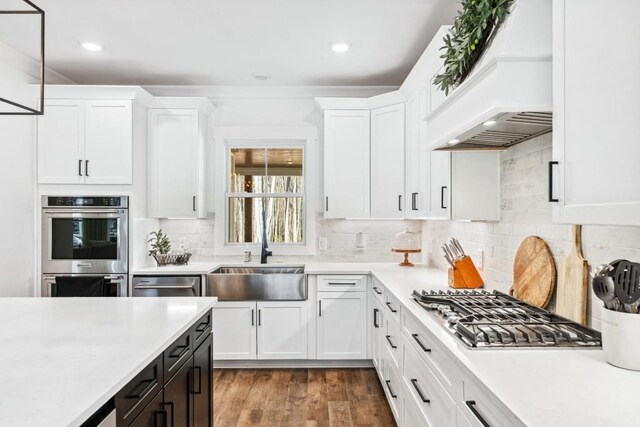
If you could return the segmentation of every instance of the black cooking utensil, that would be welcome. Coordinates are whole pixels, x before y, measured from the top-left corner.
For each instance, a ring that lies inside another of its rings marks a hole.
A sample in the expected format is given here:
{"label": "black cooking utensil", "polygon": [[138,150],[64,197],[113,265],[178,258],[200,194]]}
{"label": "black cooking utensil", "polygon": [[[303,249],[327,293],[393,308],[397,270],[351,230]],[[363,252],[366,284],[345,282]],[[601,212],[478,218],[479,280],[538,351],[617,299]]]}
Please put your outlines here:
{"label": "black cooking utensil", "polygon": [[626,312],[632,312],[637,313],[637,305],[634,304],[640,299],[640,265],[638,264],[627,261],[621,261],[617,266],[614,274],[615,292],[618,299],[624,306]]}

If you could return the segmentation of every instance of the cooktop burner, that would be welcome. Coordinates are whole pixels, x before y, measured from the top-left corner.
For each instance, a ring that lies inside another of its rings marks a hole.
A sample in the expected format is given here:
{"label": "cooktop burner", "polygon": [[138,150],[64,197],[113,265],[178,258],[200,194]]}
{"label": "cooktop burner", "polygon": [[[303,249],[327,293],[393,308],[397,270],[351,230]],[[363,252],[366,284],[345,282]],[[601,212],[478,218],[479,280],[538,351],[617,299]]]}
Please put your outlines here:
{"label": "cooktop burner", "polygon": [[527,304],[499,291],[474,290],[470,291],[425,291],[419,292],[414,290],[411,298],[428,311],[451,332],[471,348],[542,347],[601,348],[601,333],[545,310]]}

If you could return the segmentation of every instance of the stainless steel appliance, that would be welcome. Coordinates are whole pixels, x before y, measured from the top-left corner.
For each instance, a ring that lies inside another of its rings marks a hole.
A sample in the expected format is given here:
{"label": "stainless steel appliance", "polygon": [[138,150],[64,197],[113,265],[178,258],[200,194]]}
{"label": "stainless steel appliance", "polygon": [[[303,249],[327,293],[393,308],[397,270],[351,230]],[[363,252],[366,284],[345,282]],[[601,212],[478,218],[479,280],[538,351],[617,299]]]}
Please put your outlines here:
{"label": "stainless steel appliance", "polygon": [[134,276],[132,283],[132,296],[137,297],[166,297],[181,296],[196,297],[202,295],[201,276]]}
{"label": "stainless steel appliance", "polygon": [[105,275],[95,274],[59,274],[55,275],[47,274],[42,274],[41,295],[43,297],[83,296],[102,297],[127,297],[127,292],[128,278],[127,274],[109,274]]}
{"label": "stainless steel appliance", "polygon": [[454,335],[472,349],[484,348],[489,349],[506,348],[600,348],[602,344],[601,333],[542,309],[530,305],[501,292],[480,290],[468,291],[424,291],[420,292],[413,290],[412,299],[426,310]]}
{"label": "stainless steel appliance", "polygon": [[42,273],[47,274],[94,274],[124,274],[128,272],[128,198],[124,196],[108,197],[103,196],[89,197],[72,197],[42,196]]}
{"label": "stainless steel appliance", "polygon": [[280,267],[271,266],[267,267],[222,267],[215,270],[207,276],[207,295],[217,297],[221,301],[283,301],[306,300],[308,291],[303,267]]}

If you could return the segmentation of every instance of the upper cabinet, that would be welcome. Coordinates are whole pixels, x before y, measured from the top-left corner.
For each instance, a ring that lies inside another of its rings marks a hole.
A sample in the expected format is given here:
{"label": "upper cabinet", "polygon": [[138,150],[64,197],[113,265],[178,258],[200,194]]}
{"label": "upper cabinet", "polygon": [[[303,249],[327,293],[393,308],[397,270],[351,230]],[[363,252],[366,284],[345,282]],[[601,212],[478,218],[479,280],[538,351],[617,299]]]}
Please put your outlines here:
{"label": "upper cabinet", "polygon": [[640,155],[640,145],[637,141],[640,130],[640,57],[635,46],[640,38],[640,3],[633,0],[613,1],[611,7],[605,7],[599,0],[555,0],[553,4],[553,34],[553,87],[554,107],[553,158],[556,163],[549,164],[550,190],[549,199],[554,202],[554,220],[563,223],[629,225],[640,225],[640,168],[636,165]]}
{"label": "upper cabinet", "polygon": [[38,170],[38,183],[43,184],[133,184],[133,149],[135,130],[134,126],[145,126],[145,123],[134,123],[134,108],[137,103],[144,105],[150,101],[151,96],[140,88],[134,87],[93,87],[49,86],[46,93],[48,97],[45,101],[45,114],[38,117],[37,126]]}
{"label": "upper cabinet", "polygon": [[403,203],[404,192],[405,158],[405,104],[401,103],[385,107],[375,108],[371,112],[371,218],[404,218]]}
{"label": "upper cabinet", "polygon": [[156,98],[149,111],[148,182],[148,212],[151,218],[205,218],[206,214],[205,192],[206,188],[205,176],[206,146],[209,116],[214,108],[207,98]]}
{"label": "upper cabinet", "polygon": [[369,204],[370,122],[370,111],[357,109],[359,110],[324,110],[324,218],[365,218],[369,217],[370,208]]}

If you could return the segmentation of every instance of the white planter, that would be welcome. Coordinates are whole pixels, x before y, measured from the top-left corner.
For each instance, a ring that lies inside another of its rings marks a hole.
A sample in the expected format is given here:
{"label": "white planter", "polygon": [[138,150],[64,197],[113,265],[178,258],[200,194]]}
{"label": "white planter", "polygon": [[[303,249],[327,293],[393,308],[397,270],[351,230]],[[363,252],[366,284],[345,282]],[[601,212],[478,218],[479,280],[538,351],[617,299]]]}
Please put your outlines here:
{"label": "white planter", "polygon": [[640,335],[640,314],[627,313],[604,309],[602,311],[602,334],[603,348],[607,362],[615,366],[627,369],[640,371],[640,341],[638,338]]}

